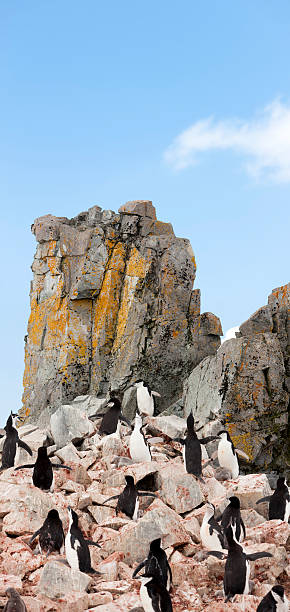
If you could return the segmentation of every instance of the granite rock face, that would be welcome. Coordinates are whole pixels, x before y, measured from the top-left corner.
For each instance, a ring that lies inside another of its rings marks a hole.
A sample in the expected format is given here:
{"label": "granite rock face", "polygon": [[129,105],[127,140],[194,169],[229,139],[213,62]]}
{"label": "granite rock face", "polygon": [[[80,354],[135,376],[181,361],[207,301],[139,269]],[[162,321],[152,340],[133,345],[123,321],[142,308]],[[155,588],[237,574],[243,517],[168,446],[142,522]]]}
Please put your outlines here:
{"label": "granite rock face", "polygon": [[278,469],[285,470],[285,465],[289,464],[289,443],[287,437],[290,384],[290,283],[273,291],[269,297],[268,304],[257,311],[241,326],[237,337],[224,342],[218,350],[216,355],[205,358],[193,371],[184,384],[184,416],[187,416],[191,409],[201,424],[208,423],[211,419],[215,419],[227,428],[236,446],[248,454],[252,463],[247,465],[250,470],[257,469]]}
{"label": "granite rock face", "polygon": [[156,220],[155,208],[150,201],[134,201],[121,206],[118,214],[95,206],[71,219],[49,215],[38,218],[31,227],[38,244],[32,268],[31,309],[25,348],[25,360],[23,414],[36,421],[42,411],[54,409],[82,395],[103,396],[110,390],[124,391],[134,380],[142,378],[160,392],[162,397],[158,403],[159,410],[166,408],[181,396],[183,381],[190,372],[205,356],[214,354],[220,343],[221,327],[219,319],[210,313],[200,313],[200,291],[193,289],[196,266],[193,252],[189,240],[175,237],[171,224]]}

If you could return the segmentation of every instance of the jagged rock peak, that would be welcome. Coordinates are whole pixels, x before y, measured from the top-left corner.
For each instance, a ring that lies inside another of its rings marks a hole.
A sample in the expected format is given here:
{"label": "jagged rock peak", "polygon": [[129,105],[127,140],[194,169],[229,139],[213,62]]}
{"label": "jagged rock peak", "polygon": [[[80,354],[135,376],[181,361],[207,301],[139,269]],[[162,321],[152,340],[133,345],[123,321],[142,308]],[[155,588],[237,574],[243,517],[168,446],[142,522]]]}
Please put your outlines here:
{"label": "jagged rock peak", "polygon": [[24,413],[36,419],[45,408],[52,410],[84,393],[102,397],[110,390],[124,391],[135,379],[144,379],[162,394],[159,407],[164,409],[180,397],[184,378],[206,355],[214,354],[220,344],[221,326],[219,319],[211,313],[200,314],[200,293],[198,289],[193,290],[196,267],[194,255],[189,240],[176,237],[171,224],[158,221],[152,201],[138,200],[121,205],[118,213],[95,206],[71,219],[46,215],[35,220],[32,229],[38,243],[32,268],[33,276],[30,295],[31,307],[25,353],[24,393],[23,397]]}

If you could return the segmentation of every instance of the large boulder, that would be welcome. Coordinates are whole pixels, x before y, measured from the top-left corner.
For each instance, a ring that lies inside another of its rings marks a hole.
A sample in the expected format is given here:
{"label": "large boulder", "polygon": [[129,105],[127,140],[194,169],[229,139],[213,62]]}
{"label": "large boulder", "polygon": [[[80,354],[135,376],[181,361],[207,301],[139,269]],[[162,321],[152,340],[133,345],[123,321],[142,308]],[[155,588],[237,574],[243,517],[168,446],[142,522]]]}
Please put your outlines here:
{"label": "large boulder", "polygon": [[53,438],[58,449],[65,447],[70,442],[79,442],[87,435],[93,432],[93,426],[91,422],[83,411],[76,407],[68,405],[63,405],[51,416],[50,425]]}
{"label": "large boulder", "polygon": [[[162,394],[157,407],[161,411],[181,397],[183,381],[189,373],[206,355],[214,354],[220,344],[221,326],[219,319],[211,313],[200,313],[200,291],[193,289],[196,267],[194,255],[189,241],[175,236],[171,224],[156,220],[155,209],[150,201],[133,201],[122,206],[117,214],[112,211],[102,211],[97,205],[71,219],[49,215],[38,218],[31,227],[38,244],[32,268],[34,276],[31,286],[31,311],[26,339],[23,407],[23,414],[35,421],[43,411],[46,417],[41,421],[45,426],[51,413],[62,404],[67,404],[79,396],[104,397],[109,390],[125,391],[133,381],[142,378]],[[93,408],[88,400],[88,409]]]}

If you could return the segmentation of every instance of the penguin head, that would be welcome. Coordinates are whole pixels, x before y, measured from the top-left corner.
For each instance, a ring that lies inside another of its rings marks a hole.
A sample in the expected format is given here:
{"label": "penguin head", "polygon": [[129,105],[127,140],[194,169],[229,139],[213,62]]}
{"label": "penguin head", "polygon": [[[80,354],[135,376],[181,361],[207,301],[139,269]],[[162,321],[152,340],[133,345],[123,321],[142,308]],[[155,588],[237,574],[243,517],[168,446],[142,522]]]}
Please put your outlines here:
{"label": "penguin head", "polygon": [[10,598],[20,599],[20,595],[19,594],[14,588],[10,587],[8,589],[7,587],[5,594],[6,592],[7,597]]}
{"label": "penguin head", "polygon": [[271,590],[281,599],[284,601],[284,587],[280,585],[275,585]]}
{"label": "penguin head", "polygon": [[283,489],[286,484],[286,478],[284,476],[280,476],[279,478],[278,476],[276,487],[278,489]]}
{"label": "penguin head", "polygon": [[129,475],[126,475],[125,477],[126,483],[129,486],[135,486],[134,480],[133,476]]}
{"label": "penguin head", "polygon": [[150,544],[150,551],[153,552],[158,551],[161,547],[161,538],[160,538],[153,540]]}
{"label": "penguin head", "polygon": [[78,527],[78,516],[70,506],[68,506],[69,524],[69,526],[73,525],[74,527]]}
{"label": "penguin head", "polygon": [[239,498],[235,496],[230,496],[232,497],[229,497],[230,504],[232,508],[239,509],[240,507],[240,502]]}
{"label": "penguin head", "polygon": [[47,458],[47,447],[43,446],[42,446],[38,448],[38,458],[41,459]]}
{"label": "penguin head", "polygon": [[194,418],[192,414],[192,412],[191,411],[187,418],[187,428],[189,431],[194,430]]}
{"label": "penguin head", "polygon": [[114,396],[112,396],[108,402],[107,405],[108,408],[117,410],[118,411],[122,410],[121,409],[121,403],[118,397]]}
{"label": "penguin head", "polygon": [[141,380],[134,381],[136,382],[132,385],[137,388],[142,388],[147,386],[145,382],[144,381],[140,379]]}
{"label": "penguin head", "polygon": [[141,428],[143,423],[141,415],[139,411],[137,412],[136,410],[135,421],[135,426],[139,427],[140,428]]}
{"label": "penguin head", "polygon": [[49,511],[47,515],[47,519],[50,521],[57,521],[57,523],[60,519],[58,511],[55,509],[53,509]]}
{"label": "penguin head", "polygon": [[231,440],[231,439],[228,432],[225,430],[220,430],[222,431],[218,432],[217,436],[222,440],[232,441]]}
{"label": "penguin head", "polygon": [[210,517],[214,516],[215,510],[215,505],[210,502],[206,502],[205,505],[206,510],[205,515],[210,516]]}

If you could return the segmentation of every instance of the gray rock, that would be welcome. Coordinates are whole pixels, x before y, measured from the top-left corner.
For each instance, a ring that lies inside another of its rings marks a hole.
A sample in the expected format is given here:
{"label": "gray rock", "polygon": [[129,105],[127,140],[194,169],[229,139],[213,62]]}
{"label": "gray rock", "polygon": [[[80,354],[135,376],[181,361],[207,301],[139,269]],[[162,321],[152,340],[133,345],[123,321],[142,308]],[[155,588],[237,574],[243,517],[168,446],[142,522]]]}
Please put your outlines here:
{"label": "gray rock", "polygon": [[203,501],[204,497],[198,482],[193,476],[184,472],[184,467],[179,464],[175,464],[171,462],[160,469],[157,474],[157,484],[158,490],[163,501],[172,508],[179,514],[191,511]]}
{"label": "gray rock", "polygon": [[72,443],[71,443],[56,451],[55,454],[64,464],[70,463],[71,462],[80,464],[82,461],[79,454],[76,449]]}
{"label": "gray rock", "polygon": [[240,325],[239,331],[242,336],[246,336],[250,337],[256,334],[261,333],[273,332],[273,320],[270,306],[264,306],[259,309],[245,322]]}
{"label": "gray rock", "polygon": [[52,599],[57,599],[69,594],[73,591],[87,591],[93,580],[86,574],[70,568],[61,562],[55,561],[50,561],[45,564],[43,569],[38,587],[38,592]]}
{"label": "gray rock", "polygon": [[179,437],[183,438],[187,427],[186,420],[175,415],[151,417],[147,418],[147,429],[154,434],[158,434],[160,433],[165,435],[172,439]]}
{"label": "gray rock", "polygon": [[52,415],[50,425],[53,438],[58,448],[59,449],[64,447],[70,442],[79,442],[87,435],[93,431],[93,426],[84,412],[78,408],[68,405],[63,405]]}

